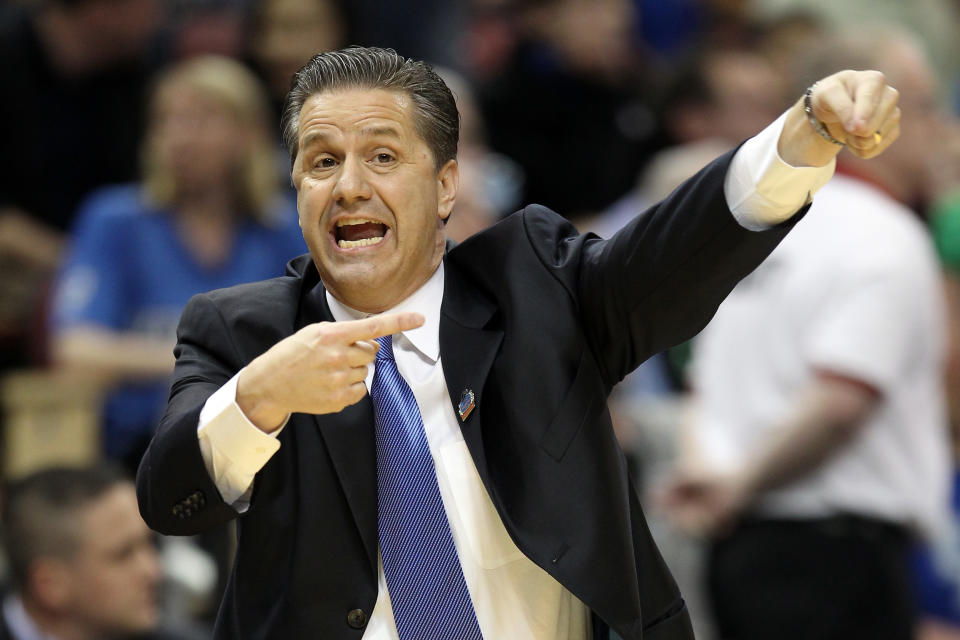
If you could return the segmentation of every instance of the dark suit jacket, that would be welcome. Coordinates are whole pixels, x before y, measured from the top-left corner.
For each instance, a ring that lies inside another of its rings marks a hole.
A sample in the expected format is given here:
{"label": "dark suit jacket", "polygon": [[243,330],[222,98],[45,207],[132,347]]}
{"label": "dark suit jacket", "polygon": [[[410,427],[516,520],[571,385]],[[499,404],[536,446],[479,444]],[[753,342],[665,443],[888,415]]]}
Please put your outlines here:
{"label": "dark suit jacket", "polygon": [[[731,154],[726,154],[608,241],[583,235],[550,210],[533,205],[448,251],[445,257],[445,284],[440,326],[440,351],[451,402],[456,404],[465,388],[476,392],[476,408],[460,426],[476,466],[505,527],[520,550],[589,606],[600,626],[608,625],[625,638],[692,639],[685,605],[650,536],[604,403],[612,386],[647,357],[698,333],[733,286],[763,260],[785,234],[789,224],[761,233],[747,232],[735,222],[724,201],[723,180]],[[257,476],[249,510],[239,517],[239,553],[218,620],[218,638],[360,638],[357,609],[369,615],[377,597],[376,479],[373,411],[369,397],[335,415],[294,415],[281,434],[282,447]],[[176,370],[168,410],[139,470],[138,489],[142,513],[151,527],[168,534],[191,534],[238,516],[222,499],[203,466],[195,429],[205,399],[252,359],[308,323],[331,319],[317,271],[307,255],[292,261],[287,277],[198,295],[185,308],[178,334]]]}

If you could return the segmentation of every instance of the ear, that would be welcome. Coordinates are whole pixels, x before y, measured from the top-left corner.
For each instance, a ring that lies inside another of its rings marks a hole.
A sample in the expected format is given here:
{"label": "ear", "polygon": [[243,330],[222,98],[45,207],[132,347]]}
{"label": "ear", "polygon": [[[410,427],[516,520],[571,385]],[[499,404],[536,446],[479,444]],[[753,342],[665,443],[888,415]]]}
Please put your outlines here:
{"label": "ear", "polygon": [[50,557],[42,557],[35,560],[29,571],[29,575],[27,589],[30,596],[48,608],[59,611],[67,605],[71,597],[72,587],[72,574],[68,566],[61,560]]}
{"label": "ear", "polygon": [[451,159],[441,168],[437,175],[438,187],[438,215],[441,220],[446,220],[449,216],[453,208],[458,190],[459,184],[459,167],[456,159]]}

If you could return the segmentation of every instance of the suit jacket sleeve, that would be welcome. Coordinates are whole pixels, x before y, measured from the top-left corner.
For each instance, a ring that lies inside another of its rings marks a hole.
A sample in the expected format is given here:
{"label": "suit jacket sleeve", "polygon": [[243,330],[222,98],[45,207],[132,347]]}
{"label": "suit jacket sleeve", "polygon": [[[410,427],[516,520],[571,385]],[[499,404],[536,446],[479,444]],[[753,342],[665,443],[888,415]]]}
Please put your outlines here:
{"label": "suit jacket sleeve", "polygon": [[208,398],[241,368],[240,358],[218,309],[206,294],[193,296],[183,312],[178,330],[174,379],[166,412],[159,425],[158,430],[141,462],[137,477],[137,491],[142,516],[151,528],[168,535],[192,535],[235,517],[238,513],[223,501],[213,481],[207,472],[200,451],[197,430],[200,412]]}
{"label": "suit jacket sleeve", "polygon": [[724,193],[724,179],[735,149],[723,155],[678,187],[670,196],[641,214],[607,241],[590,234],[576,236],[571,227],[558,229],[537,215],[526,216],[527,231],[541,259],[561,280],[579,306],[583,329],[606,383],[614,384],[652,355],[692,337],[706,325],[729,292],[771,252],[807,209],[778,226],[762,232],[749,231],[738,224],[730,211]]}

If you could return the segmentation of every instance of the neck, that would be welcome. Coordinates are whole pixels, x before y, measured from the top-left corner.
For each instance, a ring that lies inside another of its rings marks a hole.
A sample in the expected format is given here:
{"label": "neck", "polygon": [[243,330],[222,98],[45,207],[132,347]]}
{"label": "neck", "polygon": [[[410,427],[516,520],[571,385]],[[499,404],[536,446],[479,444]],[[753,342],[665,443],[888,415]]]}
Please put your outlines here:
{"label": "neck", "polygon": [[233,243],[233,231],[236,214],[236,209],[233,198],[224,191],[211,190],[207,193],[194,198],[183,198],[175,206],[174,210],[182,241],[199,264],[215,266],[222,264],[228,259]]}
{"label": "neck", "polygon": [[181,189],[178,194],[173,209],[179,213],[189,213],[191,218],[210,220],[220,220],[232,218],[236,209],[236,201],[233,188],[217,185],[198,185]]}

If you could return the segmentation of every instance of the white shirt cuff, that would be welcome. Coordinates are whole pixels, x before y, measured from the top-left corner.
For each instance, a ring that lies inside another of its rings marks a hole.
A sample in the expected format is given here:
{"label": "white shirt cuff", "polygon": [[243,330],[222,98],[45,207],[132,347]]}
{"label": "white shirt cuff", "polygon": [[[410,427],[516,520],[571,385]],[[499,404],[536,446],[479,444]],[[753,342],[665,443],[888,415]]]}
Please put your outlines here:
{"label": "white shirt cuff", "polygon": [[240,513],[248,508],[254,477],[280,447],[277,436],[286,424],[286,419],[280,428],[269,434],[260,430],[247,417],[235,402],[239,372],[207,399],[201,411],[198,423],[198,436],[201,453],[207,470],[221,494],[222,499]]}
{"label": "white shirt cuff", "polygon": [[835,159],[823,167],[795,167],[785,162],[778,153],[778,143],[787,116],[786,112],[757,135],[745,142],[734,156],[725,178],[724,189],[728,205],[738,223],[745,228],[755,231],[764,230],[788,219],[810,200],[815,193],[832,177],[835,169]]}

